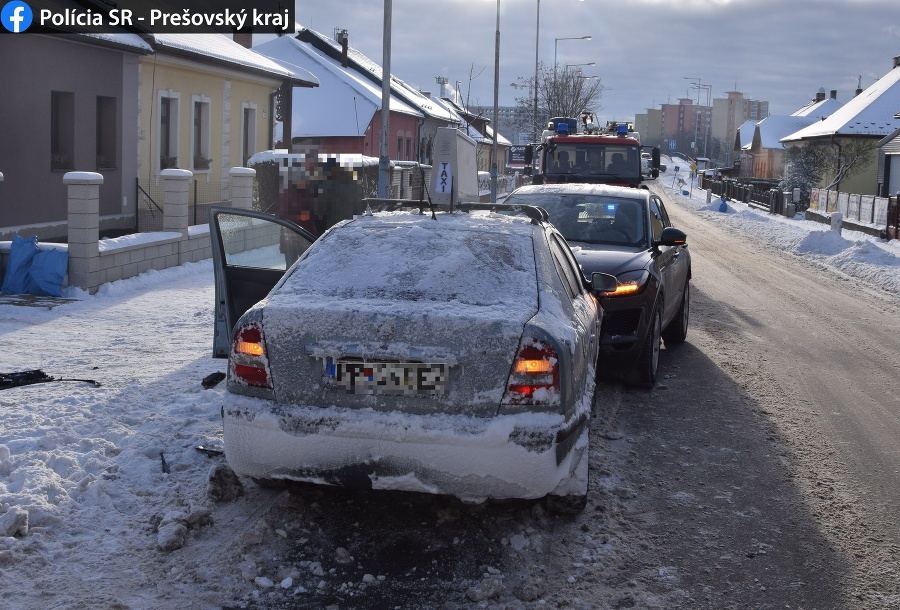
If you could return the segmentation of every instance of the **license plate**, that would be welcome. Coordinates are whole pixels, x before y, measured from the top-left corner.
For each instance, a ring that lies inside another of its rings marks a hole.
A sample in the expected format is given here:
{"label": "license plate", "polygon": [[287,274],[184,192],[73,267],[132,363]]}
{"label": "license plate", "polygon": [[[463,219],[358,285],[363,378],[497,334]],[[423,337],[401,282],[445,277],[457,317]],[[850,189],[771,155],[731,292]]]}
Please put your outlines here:
{"label": "license plate", "polygon": [[442,396],[447,394],[447,364],[421,363],[338,361],[328,358],[325,362],[324,380],[327,387],[342,390],[348,394],[367,395]]}

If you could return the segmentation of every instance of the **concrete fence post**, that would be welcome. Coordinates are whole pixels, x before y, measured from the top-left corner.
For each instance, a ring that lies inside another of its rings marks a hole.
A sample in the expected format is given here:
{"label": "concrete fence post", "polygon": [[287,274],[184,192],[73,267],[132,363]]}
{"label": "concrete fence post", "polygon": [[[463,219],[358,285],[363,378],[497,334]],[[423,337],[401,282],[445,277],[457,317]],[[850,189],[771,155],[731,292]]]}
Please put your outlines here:
{"label": "concrete fence post", "polygon": [[229,172],[231,182],[232,208],[251,210],[253,207],[253,188],[256,170],[244,167],[232,167]]}
{"label": "concrete fence post", "polygon": [[842,226],[842,222],[843,214],[840,212],[834,212],[831,216],[831,230],[841,234]]}
{"label": "concrete fence post", "polygon": [[67,185],[68,217],[68,285],[81,288],[92,294],[96,292],[99,286],[99,188],[104,180],[101,174],[93,172],[67,172],[63,178],[63,183]]}
{"label": "concrete fence post", "polygon": [[163,180],[164,201],[163,218],[163,231],[180,232],[183,240],[188,238],[188,223],[189,192],[190,181],[193,176],[192,171],[181,169],[165,169],[160,173]]}

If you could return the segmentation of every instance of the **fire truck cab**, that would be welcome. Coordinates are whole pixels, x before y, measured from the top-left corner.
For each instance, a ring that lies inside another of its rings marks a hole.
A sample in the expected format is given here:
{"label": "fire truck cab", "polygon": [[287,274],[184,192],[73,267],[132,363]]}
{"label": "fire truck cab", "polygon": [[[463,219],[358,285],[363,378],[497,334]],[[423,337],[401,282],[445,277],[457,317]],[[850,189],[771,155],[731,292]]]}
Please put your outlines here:
{"label": "fire truck cab", "polygon": [[[550,121],[540,143],[526,146],[525,155],[526,175],[530,173],[534,184],[575,182],[608,184],[638,187],[647,179],[658,177],[660,162],[660,152],[658,147],[642,147],[638,136],[632,135],[626,123],[609,123],[605,129],[597,128],[592,115],[582,116],[583,133],[577,133],[577,122],[575,118],[557,117]],[[651,156],[650,163],[642,162],[642,148],[649,148]]]}

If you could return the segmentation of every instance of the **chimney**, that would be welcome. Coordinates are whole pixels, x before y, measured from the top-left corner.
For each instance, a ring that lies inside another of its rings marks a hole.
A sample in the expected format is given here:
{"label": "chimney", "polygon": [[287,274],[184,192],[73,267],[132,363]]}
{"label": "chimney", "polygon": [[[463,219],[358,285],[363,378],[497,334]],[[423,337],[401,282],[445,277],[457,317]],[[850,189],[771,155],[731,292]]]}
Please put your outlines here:
{"label": "chimney", "polygon": [[831,99],[836,99],[837,95],[837,90],[832,90],[831,89],[830,94]]}
{"label": "chimney", "polygon": [[856,97],[857,96],[863,92],[863,89],[861,85],[861,74],[858,78],[858,86],[855,92]]}
{"label": "chimney", "polygon": [[235,31],[233,34],[233,39],[235,42],[248,49],[252,48],[252,31],[245,31],[243,30],[239,32]]}
{"label": "chimney", "polygon": [[893,67],[891,68],[895,68],[900,67],[900,56],[895,56],[893,59]]}
{"label": "chimney", "polygon": [[820,88],[815,97],[815,102],[819,102],[824,101],[825,97],[825,92],[824,88]]}
{"label": "chimney", "polygon": [[348,53],[348,31],[345,29],[336,31],[336,41],[341,44],[341,61],[342,67],[346,68],[349,66]]}

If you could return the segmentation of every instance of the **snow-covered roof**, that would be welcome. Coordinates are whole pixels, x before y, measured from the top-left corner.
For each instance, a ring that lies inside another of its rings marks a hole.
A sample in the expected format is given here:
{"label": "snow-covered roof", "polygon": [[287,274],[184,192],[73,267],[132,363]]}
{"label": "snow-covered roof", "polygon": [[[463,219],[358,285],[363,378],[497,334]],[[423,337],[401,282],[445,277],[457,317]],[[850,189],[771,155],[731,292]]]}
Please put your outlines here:
{"label": "snow-covered roof", "polygon": [[[508,139],[498,132],[496,132],[496,137],[498,145],[507,146],[511,146],[512,144]],[[487,137],[492,141],[494,137],[495,131],[489,123],[486,127]]]}
{"label": "snow-covered roof", "polygon": [[211,58],[239,68],[243,68],[281,78],[290,78],[303,83],[307,86],[316,86],[320,83],[312,74],[302,69],[290,70],[266,57],[241,45],[223,34],[211,33],[205,34],[153,34],[155,46],[163,49]]}
{"label": "snow-covered roof", "polygon": [[814,100],[800,109],[794,112],[791,116],[795,116],[812,117],[818,119],[826,118],[842,107],[843,103],[832,97],[829,97],[819,101]]}
{"label": "snow-covered roof", "polygon": [[[494,130],[490,123],[490,119],[483,117],[479,117],[485,123],[485,133],[483,134],[472,126],[473,120],[476,116],[449,98],[437,98],[433,100],[440,104],[446,109],[455,117],[454,122],[459,122],[459,124],[465,126],[465,134],[478,142],[486,142],[493,143],[493,138]],[[506,146],[512,146],[511,142],[500,133],[497,139],[499,145]]]}
{"label": "snow-covered roof", "polygon": [[148,54],[153,52],[152,47],[137,34],[129,33],[81,33],[76,36],[84,36],[95,40],[99,42],[120,47],[131,48],[138,52]]}
{"label": "snow-covered roof", "polygon": [[836,135],[859,136],[886,136],[900,125],[900,67],[896,67],[825,119],[814,123],[784,138],[783,141],[792,141]]}
{"label": "snow-covered roof", "polygon": [[[375,114],[381,107],[381,88],[355,71],[343,69],[340,63],[294,37],[282,36],[255,46],[253,50],[287,69],[309,71],[321,85],[314,89],[298,89],[294,91],[292,112],[291,137],[362,136]],[[392,112],[421,117],[422,113],[392,95],[389,104]]]}
{"label": "snow-covered roof", "polygon": [[749,150],[752,144],[756,124],[760,121],[753,119],[744,122],[739,128],[736,135],[735,150]]}
{"label": "snow-covered roof", "polygon": [[[439,104],[433,99],[391,74],[390,84],[392,93],[420,111],[427,117],[443,121],[452,122],[454,118],[443,105]],[[383,77],[382,66],[348,45],[347,55],[349,66],[347,70],[352,69],[366,75],[380,88]],[[297,37],[301,40],[307,41],[318,48],[325,49],[327,54],[333,57],[340,57],[342,52],[341,45],[336,41],[318,32],[298,25],[299,29]]]}
{"label": "snow-covered roof", "polygon": [[808,116],[792,116],[771,115],[756,123],[753,134],[752,141],[743,146],[744,149],[756,148],[765,149],[784,149],[781,139],[805,127],[818,120],[814,117]]}

